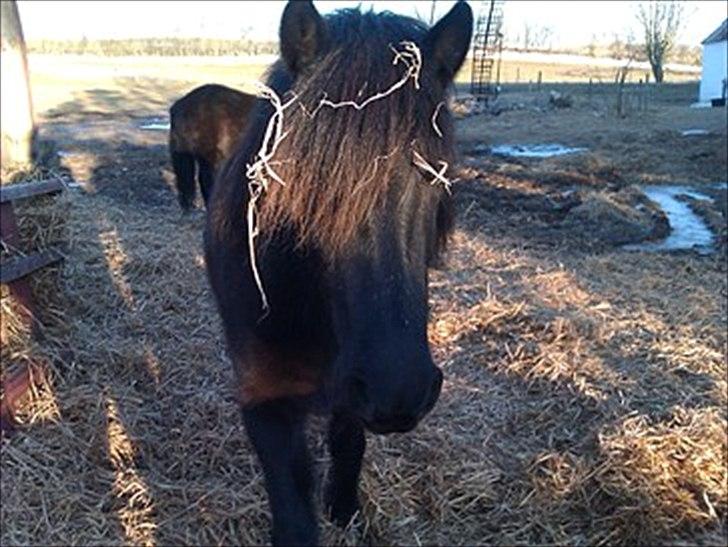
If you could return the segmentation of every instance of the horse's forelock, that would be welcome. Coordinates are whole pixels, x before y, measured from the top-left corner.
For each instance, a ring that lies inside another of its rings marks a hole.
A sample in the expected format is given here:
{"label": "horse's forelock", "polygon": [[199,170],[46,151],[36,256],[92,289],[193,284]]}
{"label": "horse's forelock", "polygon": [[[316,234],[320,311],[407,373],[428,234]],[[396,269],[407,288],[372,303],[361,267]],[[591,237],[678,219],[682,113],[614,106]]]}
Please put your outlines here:
{"label": "horse's forelock", "polygon": [[[413,175],[412,159],[415,152],[437,166],[439,161],[453,163],[452,124],[445,107],[437,115],[437,132],[432,121],[440,100],[437,81],[424,70],[419,73],[419,90],[412,79],[390,94],[369,103],[361,110],[345,105],[334,107],[338,102],[351,100],[360,104],[373,95],[388,89],[407,73],[404,63],[393,64],[395,54],[391,48],[402,49],[402,41],[418,42],[425,33],[424,26],[410,19],[389,14],[360,13],[354,9],[326,18],[332,44],[328,53],[295,81],[286,96],[297,98],[284,113],[282,132],[288,132],[269,163],[285,184],[271,182],[258,204],[258,225],[262,234],[271,234],[292,223],[300,243],[316,242],[324,254],[335,255],[342,251],[363,226],[370,223],[383,204],[393,184]],[[284,79],[285,68],[280,63],[270,76],[270,83]],[[424,185],[433,178],[422,172]],[[325,97],[330,103],[321,104]]]}

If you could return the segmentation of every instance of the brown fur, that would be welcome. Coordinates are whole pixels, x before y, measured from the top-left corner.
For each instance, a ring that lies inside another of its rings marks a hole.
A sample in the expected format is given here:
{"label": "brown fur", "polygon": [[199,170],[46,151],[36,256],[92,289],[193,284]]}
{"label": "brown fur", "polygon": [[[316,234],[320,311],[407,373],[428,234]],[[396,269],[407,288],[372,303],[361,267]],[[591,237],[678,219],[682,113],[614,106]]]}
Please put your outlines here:
{"label": "brown fur", "polygon": [[208,84],[195,89],[174,103],[170,109],[170,138],[169,143],[171,152],[188,153],[206,160],[216,171],[220,164],[232,154],[238,139],[247,121],[249,113],[257,97],[221,85]]}
{"label": "brown fur", "polygon": [[238,385],[236,391],[239,403],[245,406],[253,405],[266,401],[291,396],[303,396],[313,394],[319,387],[323,371],[321,362],[313,363],[314,359],[301,356],[285,355],[262,347],[248,353],[246,358],[235,364],[236,375],[238,380]]}

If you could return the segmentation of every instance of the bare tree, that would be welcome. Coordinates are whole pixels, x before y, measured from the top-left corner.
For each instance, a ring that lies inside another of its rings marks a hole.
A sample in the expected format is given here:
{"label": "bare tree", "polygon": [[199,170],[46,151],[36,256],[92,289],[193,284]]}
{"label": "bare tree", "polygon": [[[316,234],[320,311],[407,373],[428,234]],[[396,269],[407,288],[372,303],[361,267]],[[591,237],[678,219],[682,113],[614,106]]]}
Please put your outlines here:
{"label": "bare tree", "polygon": [[[529,21],[524,21],[522,33],[509,35],[509,42],[515,45],[519,45],[526,51],[542,49],[551,49],[554,32],[552,27],[536,24]],[[502,33],[502,27],[496,28],[496,33]]]}
{"label": "bare tree", "polygon": [[596,34],[592,33],[591,39],[589,43],[586,48],[587,54],[587,55],[591,57],[596,57],[597,39]]}
{"label": "bare tree", "polygon": [[660,1],[652,0],[648,2],[640,3],[637,7],[637,18],[644,35],[644,52],[651,66],[656,83],[663,82],[664,74],[664,64],[667,60],[675,44],[676,39],[683,23],[684,7],[683,3],[677,0],[664,0]]}
{"label": "bare tree", "polygon": [[0,79],[0,115],[2,119],[2,142],[0,152],[0,162],[3,168],[14,166],[27,166],[31,164],[35,131],[26,54],[26,48],[16,2],[3,0],[0,4],[0,42],[1,46],[0,63],[0,71],[3,75]]}
{"label": "bare tree", "polygon": [[[620,46],[617,57],[625,61],[624,65],[617,69],[615,74],[616,94],[616,112],[619,117],[623,117],[626,115],[625,84],[631,72],[631,65],[638,57],[640,53],[640,49],[635,45],[633,33],[628,32],[625,36],[623,43],[618,37],[615,37],[615,41],[619,42]],[[640,87],[639,90],[640,94],[638,98],[641,105],[646,109],[646,104],[644,96],[644,88]]]}
{"label": "bare tree", "polygon": [[609,53],[612,58],[617,59],[625,59],[629,61],[646,61],[642,46],[637,43],[633,33],[628,31],[622,35],[615,33],[613,36],[613,40],[609,47]]}
{"label": "bare tree", "polygon": [[553,28],[546,26],[536,26],[533,35],[533,44],[536,48],[541,49],[551,49],[551,40],[554,33]]}
{"label": "bare tree", "polygon": [[524,24],[522,37],[523,43],[523,48],[525,51],[529,51],[532,41],[532,26],[527,20]]}
{"label": "bare tree", "polygon": [[627,47],[626,41],[617,33],[613,33],[613,39],[609,46],[609,54],[612,58],[616,59],[620,59],[626,56],[627,52]]}

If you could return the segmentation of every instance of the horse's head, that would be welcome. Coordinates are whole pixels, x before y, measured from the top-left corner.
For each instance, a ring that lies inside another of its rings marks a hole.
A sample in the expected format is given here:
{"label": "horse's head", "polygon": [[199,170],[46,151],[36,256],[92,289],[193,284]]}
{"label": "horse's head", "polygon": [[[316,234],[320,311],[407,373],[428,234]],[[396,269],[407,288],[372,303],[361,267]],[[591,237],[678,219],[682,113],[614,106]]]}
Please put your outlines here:
{"label": "horse's head", "polygon": [[274,68],[268,83],[281,94],[282,103],[292,100],[283,113],[283,137],[269,165],[286,185],[272,181],[259,201],[258,220],[261,234],[293,230],[299,247],[321,255],[337,351],[333,374],[339,398],[336,403],[361,417],[370,429],[377,432],[408,431],[432,408],[440,393],[442,374],[433,362],[427,342],[428,268],[436,259],[451,227],[451,204],[448,186],[455,154],[452,121],[445,105],[446,93],[469,48],[473,15],[466,2],[460,2],[431,29],[409,18],[347,10],[322,18],[310,2],[290,1],[284,11],[280,27],[282,62]]}

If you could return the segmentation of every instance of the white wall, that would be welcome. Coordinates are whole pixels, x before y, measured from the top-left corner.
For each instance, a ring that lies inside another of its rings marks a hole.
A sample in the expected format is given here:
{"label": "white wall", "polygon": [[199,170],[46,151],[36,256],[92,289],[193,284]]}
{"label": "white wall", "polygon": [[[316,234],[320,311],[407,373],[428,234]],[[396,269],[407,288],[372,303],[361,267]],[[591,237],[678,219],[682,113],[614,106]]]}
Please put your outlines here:
{"label": "white wall", "polygon": [[702,74],[700,86],[699,99],[700,102],[708,102],[714,98],[720,98],[722,95],[722,80],[728,77],[728,41],[712,43],[703,46],[703,55]]}

